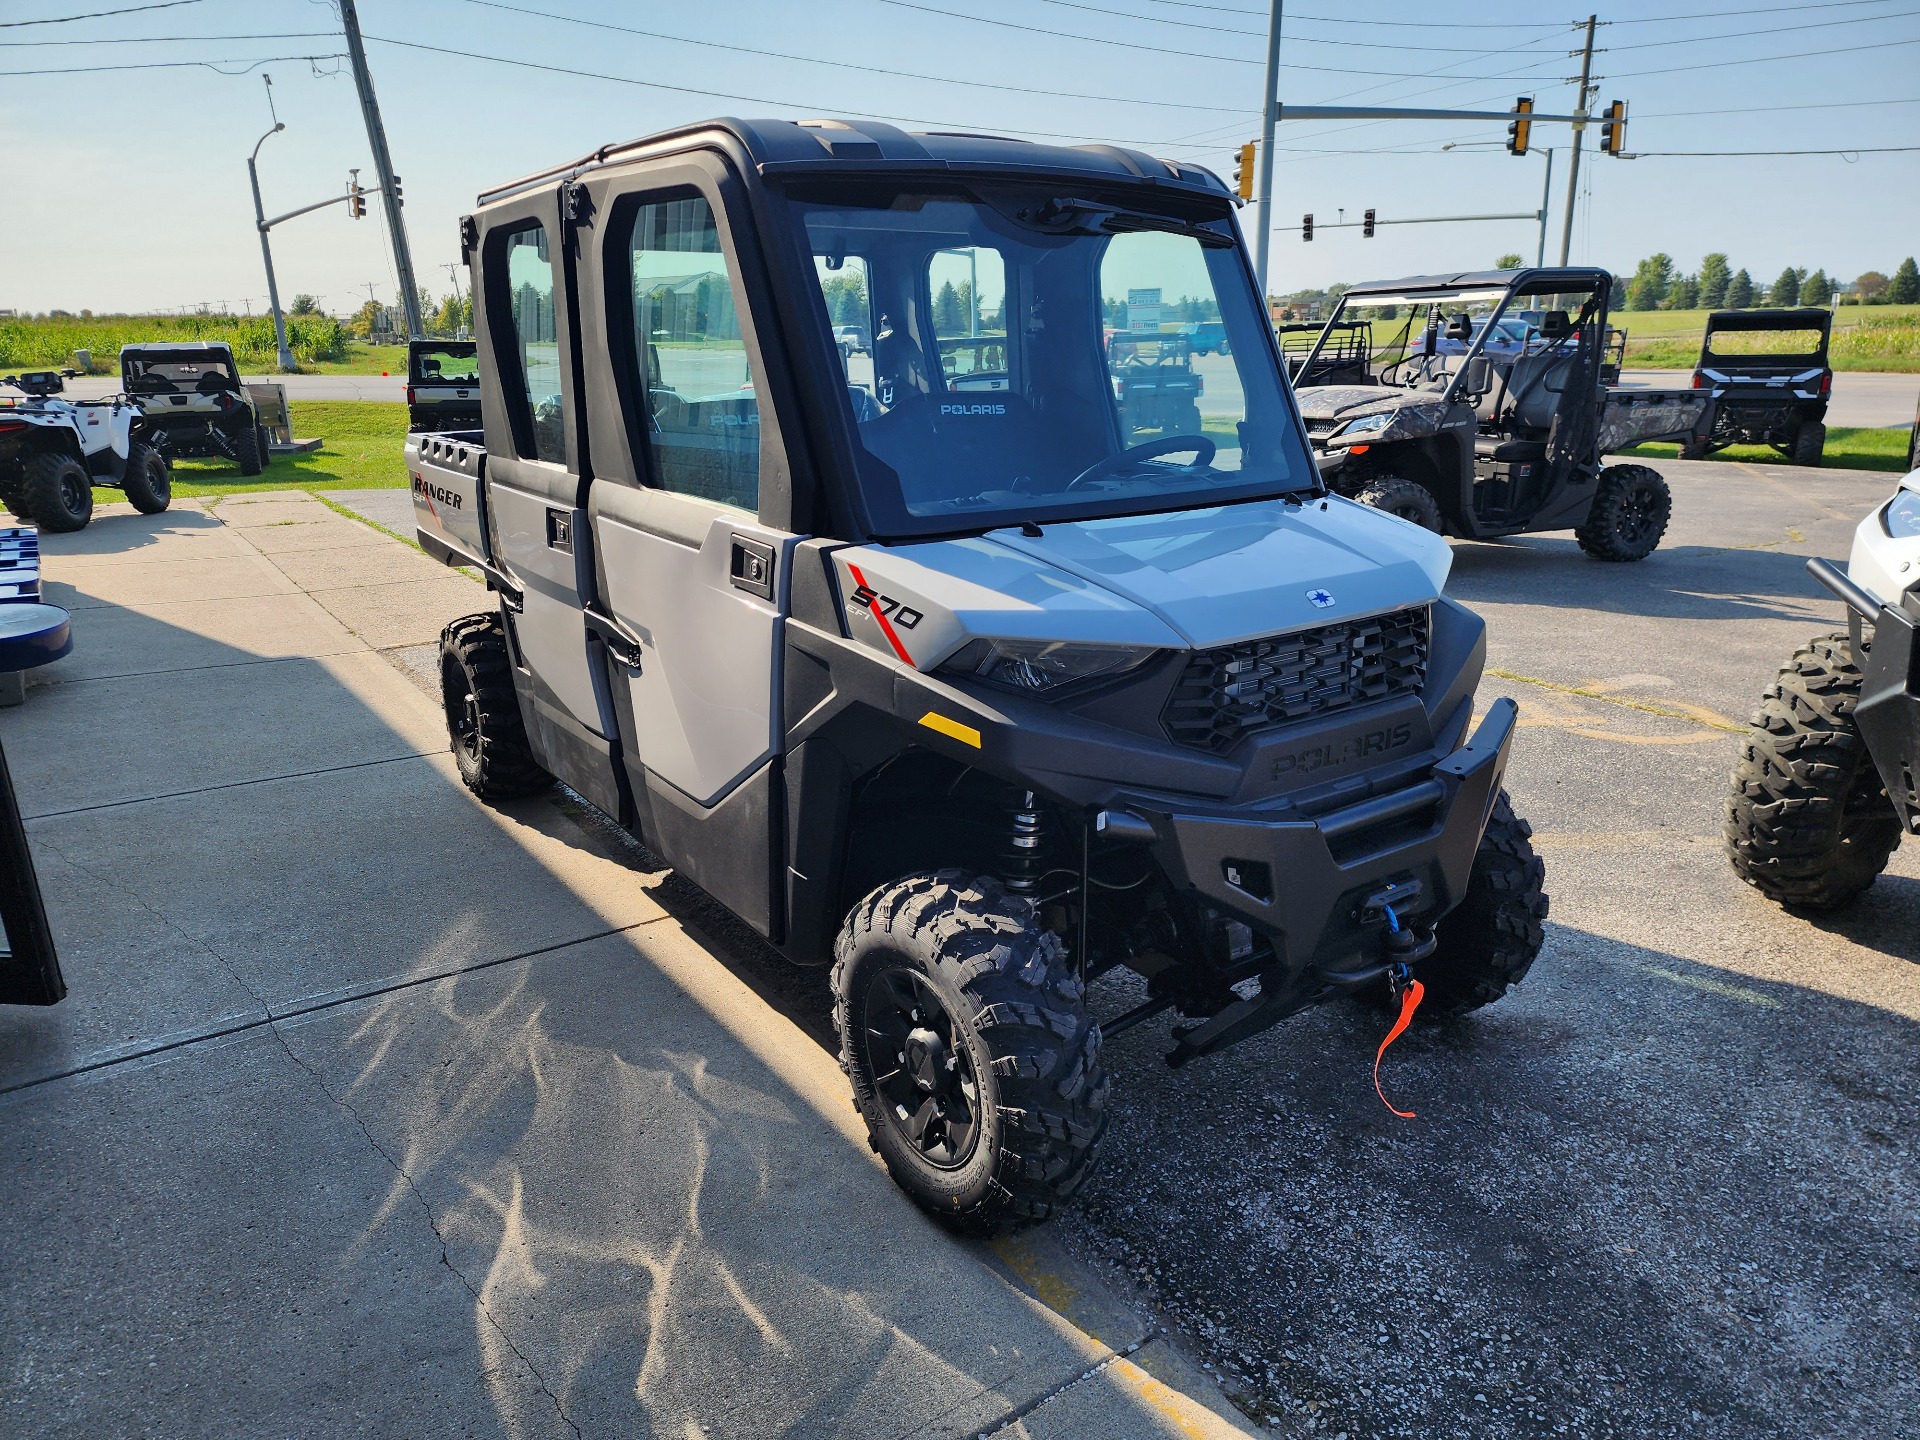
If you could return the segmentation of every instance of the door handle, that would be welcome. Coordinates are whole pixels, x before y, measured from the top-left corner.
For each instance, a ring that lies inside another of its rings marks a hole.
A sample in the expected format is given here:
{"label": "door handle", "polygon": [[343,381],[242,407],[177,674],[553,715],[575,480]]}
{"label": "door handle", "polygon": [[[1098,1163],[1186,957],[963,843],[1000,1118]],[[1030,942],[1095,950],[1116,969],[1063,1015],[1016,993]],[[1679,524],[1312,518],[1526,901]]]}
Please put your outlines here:
{"label": "door handle", "polygon": [[730,581],[733,586],[760,598],[772,600],[774,587],[775,553],[773,545],[736,535],[732,540],[730,556]]}

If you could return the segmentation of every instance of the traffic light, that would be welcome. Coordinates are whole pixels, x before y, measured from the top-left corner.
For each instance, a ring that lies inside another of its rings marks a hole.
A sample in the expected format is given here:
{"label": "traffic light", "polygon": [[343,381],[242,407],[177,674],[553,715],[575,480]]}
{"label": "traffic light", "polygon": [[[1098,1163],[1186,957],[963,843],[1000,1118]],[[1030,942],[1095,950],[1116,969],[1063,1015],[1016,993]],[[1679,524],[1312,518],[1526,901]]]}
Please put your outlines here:
{"label": "traffic light", "polygon": [[348,200],[350,217],[357,219],[362,218],[366,215],[366,205],[363,191],[356,182],[350,187]]}
{"label": "traffic light", "polygon": [[1235,189],[1241,201],[1249,201],[1253,198],[1255,178],[1254,169],[1257,141],[1249,141],[1239,148],[1235,169]]}
{"label": "traffic light", "polygon": [[401,185],[401,177],[395,173],[391,180],[391,195],[397,207],[404,204]]}
{"label": "traffic light", "polygon": [[1624,140],[1626,117],[1626,102],[1616,100],[1609,104],[1603,114],[1601,148],[1604,153],[1620,157],[1624,152]]}
{"label": "traffic light", "polygon": [[1313,238],[1314,218],[1312,214],[1308,213],[1303,216],[1302,237],[1304,242],[1311,242]]}
{"label": "traffic light", "polygon": [[1374,208],[1369,208],[1364,211],[1363,226],[1363,238],[1373,238],[1375,234],[1376,220],[1376,212]]}
{"label": "traffic light", "polygon": [[1519,97],[1514,108],[1514,119],[1508,126],[1507,148],[1510,154],[1523,157],[1528,151],[1531,123],[1530,116],[1534,107],[1533,97]]}

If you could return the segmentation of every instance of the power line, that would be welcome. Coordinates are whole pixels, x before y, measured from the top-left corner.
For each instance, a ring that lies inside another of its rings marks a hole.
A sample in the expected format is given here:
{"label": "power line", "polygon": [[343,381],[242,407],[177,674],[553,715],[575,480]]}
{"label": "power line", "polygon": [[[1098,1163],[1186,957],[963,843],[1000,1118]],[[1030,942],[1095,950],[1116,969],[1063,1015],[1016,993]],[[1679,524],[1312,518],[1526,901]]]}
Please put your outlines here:
{"label": "power line", "polygon": [[1920,96],[1904,99],[1869,100],[1848,102],[1824,102],[1805,104],[1764,106],[1731,109],[1725,108],[1687,112],[1639,112],[1634,118],[1638,120],[1657,118],[1685,118],[1710,115],[1772,113],[1776,111],[1815,110],[1820,109],[1909,104],[1920,104]]}
{"label": "power line", "polygon": [[61,46],[220,42],[292,38],[332,38],[334,31],[316,32],[282,32],[227,35],[143,36],[136,37],[33,40],[0,40],[0,47],[15,48]]}
{"label": "power line", "polygon": [[[1791,53],[1718,60],[1714,62],[1715,68],[1725,68],[1730,66],[1800,59],[1909,45],[1920,44],[1920,36],[1907,39],[1884,41],[1817,51],[1799,51]],[[1696,73],[1699,68],[1696,64],[1659,69],[1617,73],[1607,77],[1615,80],[1673,73]]]}
{"label": "power line", "polygon": [[[67,75],[177,68],[208,68],[219,74],[236,77],[247,74],[262,65],[270,63],[306,62],[315,63],[347,58],[342,52],[320,55],[293,55],[266,57],[245,62],[237,57],[215,60],[177,61],[0,71],[0,78],[27,77],[39,75]],[[242,65],[241,70],[226,70],[219,68],[225,65]]]}
{"label": "power line", "polygon": [[1191,52],[1142,43],[1064,32],[1002,20],[963,14],[905,0],[880,0],[881,3],[946,18],[1030,33],[1158,54],[1207,59],[1219,62],[1263,66],[1263,61],[1203,52]]}
{"label": "power line", "polygon": [[[1606,21],[1601,23],[1613,26],[1679,22],[1696,19],[1718,19],[1742,16],[1781,13],[1788,11],[1803,12],[1808,8],[1802,3],[1741,10],[1723,10]],[[1890,4],[1893,0],[1821,0],[1823,7],[1828,9],[1845,8],[1865,4]]]}
{"label": "power line", "polygon": [[1604,53],[1621,53],[1626,51],[1734,39],[1757,38],[1770,38],[1775,35],[1813,29],[1829,29],[1848,24],[1874,23],[1912,17],[1920,12],[1912,9],[1883,15],[1814,22],[1800,25],[1777,26],[1760,34],[1752,31],[1725,32],[1607,47]]}
{"label": "power line", "polygon": [[202,3],[202,0],[158,0],[158,2],[83,14],[39,19],[0,22],[0,28],[16,28],[32,26],[60,24],[177,7],[192,4]]}
{"label": "power line", "polygon": [[[1105,16],[1258,39],[1264,39],[1263,31],[1142,15],[1084,3],[1079,0],[1042,0],[1043,3]],[[1399,45],[1377,41],[1344,40],[1289,34],[1288,43],[1298,43],[1386,49],[1415,49],[1426,52],[1445,51],[1469,54],[1477,47],[1451,47],[1422,43]],[[1233,12],[1252,15],[1257,12]],[[1290,16],[1291,19],[1313,18]]]}
{"label": "power line", "polygon": [[1920,145],[1878,147],[1853,147],[1829,149],[1755,150],[1740,151],[1680,152],[1642,151],[1629,152],[1632,158],[1704,158],[1804,156],[1829,155],[1852,156],[1883,153],[1908,153],[1920,151]]}
{"label": "power line", "polygon": [[[1396,28],[1445,29],[1484,29],[1527,30],[1540,28],[1537,23],[1518,22],[1408,21],[1310,15],[1289,13],[1286,19],[1331,24],[1368,25]],[[1198,10],[1245,15],[1258,18],[1266,16],[1264,10],[1197,3],[1197,0],[1144,0],[1144,2]],[[1840,0],[1840,3],[1890,3],[1890,0]],[[1552,28],[1569,28],[1558,25]]]}
{"label": "power line", "polygon": [[533,9],[496,0],[461,0],[462,3],[523,15],[670,42],[786,61],[819,65],[862,73],[1012,93],[1090,100],[1184,110],[1238,114],[1243,112],[1234,107],[1068,92],[1052,88],[1016,86],[984,81],[964,80],[807,56],[792,56],[776,51],[651,31],[629,26]]}

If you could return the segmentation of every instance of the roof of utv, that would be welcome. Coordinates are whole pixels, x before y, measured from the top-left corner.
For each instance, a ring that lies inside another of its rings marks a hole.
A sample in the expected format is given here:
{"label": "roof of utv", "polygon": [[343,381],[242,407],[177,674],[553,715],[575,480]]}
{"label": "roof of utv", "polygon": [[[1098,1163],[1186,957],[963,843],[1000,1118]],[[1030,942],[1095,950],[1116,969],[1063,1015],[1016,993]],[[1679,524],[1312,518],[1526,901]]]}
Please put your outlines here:
{"label": "roof of utv", "polygon": [[1746,310],[1722,310],[1713,312],[1708,316],[1707,329],[1711,331],[1747,331],[1829,329],[1833,316],[1828,309],[1817,307]]}
{"label": "roof of utv", "polygon": [[767,178],[792,175],[966,175],[1012,179],[1027,177],[1147,187],[1217,199],[1230,198],[1224,183],[1208,169],[1111,145],[1055,146],[984,134],[906,131],[880,122],[825,119],[798,121],[718,118],[602,148],[568,164],[552,167],[480,194],[479,204],[487,205],[539,186],[564,180],[610,163],[704,148],[730,152],[745,171]]}
{"label": "roof of utv", "polygon": [[1425,291],[1444,292],[1467,289],[1512,289],[1521,294],[1568,294],[1594,289],[1611,282],[1610,272],[1594,267],[1549,267],[1415,276],[1398,279],[1368,282],[1350,287],[1348,295],[1398,295]]}
{"label": "roof of utv", "polygon": [[230,362],[232,358],[230,345],[226,342],[210,341],[174,341],[127,344],[121,347],[120,354],[124,359],[127,355],[145,356],[162,355],[203,356],[210,358],[224,358]]}

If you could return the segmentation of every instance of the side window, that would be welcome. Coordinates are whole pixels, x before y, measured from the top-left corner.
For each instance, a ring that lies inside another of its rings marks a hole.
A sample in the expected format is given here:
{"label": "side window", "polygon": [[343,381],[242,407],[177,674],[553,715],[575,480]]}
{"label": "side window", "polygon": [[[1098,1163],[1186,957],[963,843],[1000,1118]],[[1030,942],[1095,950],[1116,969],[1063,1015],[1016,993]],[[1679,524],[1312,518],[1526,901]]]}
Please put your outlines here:
{"label": "side window", "polygon": [[509,235],[506,248],[506,297],[513,327],[527,405],[531,415],[532,458],[555,463],[566,463],[562,389],[554,308],[553,273],[545,228],[536,223]]}
{"label": "side window", "polygon": [[737,313],[737,299],[721,252],[714,214],[704,197],[690,197],[643,204],[636,209],[628,245],[634,324],[633,362],[643,368],[629,391],[646,406],[645,424],[651,481],[661,488],[757,511],[760,432],[759,411]]}
{"label": "side window", "polygon": [[987,247],[973,246],[936,251],[930,259],[928,273],[932,328],[938,348],[942,373],[949,391],[1003,391],[1009,388],[1008,340],[1005,322],[1006,260],[1000,251]]}

